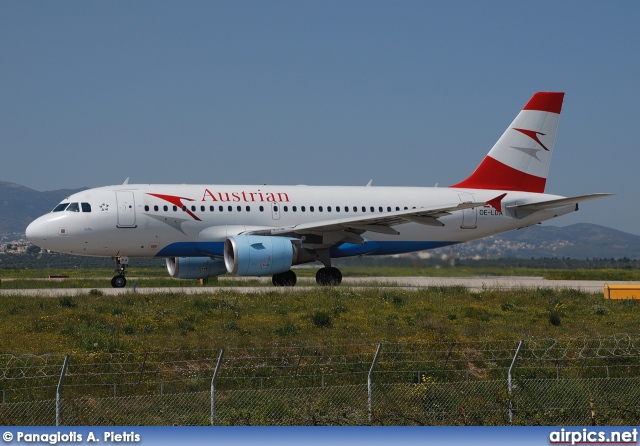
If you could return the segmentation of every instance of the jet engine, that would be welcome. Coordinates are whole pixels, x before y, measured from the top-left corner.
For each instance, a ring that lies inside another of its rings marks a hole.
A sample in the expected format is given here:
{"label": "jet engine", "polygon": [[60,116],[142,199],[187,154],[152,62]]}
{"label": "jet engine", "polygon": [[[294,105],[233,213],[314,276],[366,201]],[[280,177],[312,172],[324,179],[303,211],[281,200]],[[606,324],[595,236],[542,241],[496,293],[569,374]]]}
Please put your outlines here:
{"label": "jet engine", "polygon": [[237,235],[226,238],[224,249],[224,261],[228,272],[241,276],[263,276],[281,273],[288,271],[293,263],[296,252],[292,243],[295,239],[283,237],[244,235]]}
{"label": "jet engine", "polygon": [[207,257],[171,257],[166,259],[166,264],[169,275],[174,278],[185,279],[202,279],[221,275],[226,273],[226,269],[225,262],[220,259],[214,259]]}

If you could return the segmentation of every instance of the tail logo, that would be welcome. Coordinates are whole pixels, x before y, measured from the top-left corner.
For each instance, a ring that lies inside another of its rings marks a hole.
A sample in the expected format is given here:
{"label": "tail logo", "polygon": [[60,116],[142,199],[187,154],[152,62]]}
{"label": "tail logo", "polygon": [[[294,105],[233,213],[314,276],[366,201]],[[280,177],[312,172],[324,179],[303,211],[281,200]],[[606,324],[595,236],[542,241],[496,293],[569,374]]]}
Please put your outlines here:
{"label": "tail logo", "polygon": [[516,128],[512,129],[520,132],[525,135],[532,139],[538,144],[546,151],[550,150],[542,143],[538,137],[538,135],[545,136],[547,136],[543,133],[530,130]]}

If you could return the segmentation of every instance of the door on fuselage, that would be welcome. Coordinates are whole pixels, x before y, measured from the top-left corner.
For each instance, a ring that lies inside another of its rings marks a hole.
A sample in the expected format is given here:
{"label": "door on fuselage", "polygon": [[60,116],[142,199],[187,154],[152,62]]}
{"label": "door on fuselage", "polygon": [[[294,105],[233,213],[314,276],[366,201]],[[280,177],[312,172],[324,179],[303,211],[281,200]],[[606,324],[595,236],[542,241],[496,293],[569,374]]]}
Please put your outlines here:
{"label": "door on fuselage", "polygon": [[117,228],[132,228],[136,227],[135,203],[134,199],[134,195],[132,191],[116,191],[117,211],[117,221],[118,219]]}
{"label": "door on fuselage", "polygon": [[272,203],[272,216],[273,220],[279,220],[280,218],[280,204],[276,202]]}
{"label": "door on fuselage", "polygon": [[[476,208],[469,208],[462,211],[463,214],[462,217],[461,229],[477,229],[477,212]],[[473,194],[467,193],[458,193],[461,203],[469,202],[473,202],[474,198]]]}

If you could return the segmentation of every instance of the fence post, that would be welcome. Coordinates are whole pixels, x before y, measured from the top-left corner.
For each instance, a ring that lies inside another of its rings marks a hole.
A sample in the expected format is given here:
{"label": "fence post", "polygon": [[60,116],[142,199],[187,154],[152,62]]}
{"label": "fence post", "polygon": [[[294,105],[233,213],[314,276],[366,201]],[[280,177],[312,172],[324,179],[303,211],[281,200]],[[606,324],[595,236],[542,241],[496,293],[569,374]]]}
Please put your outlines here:
{"label": "fence post", "polygon": [[509,404],[509,424],[512,425],[513,411],[513,406],[511,397],[512,395],[512,371],[515,365],[516,360],[519,354],[523,342],[521,339],[520,341],[508,372],[508,382]]}
{"label": "fence post", "polygon": [[381,350],[382,344],[380,343],[377,348],[375,355],[368,374],[368,409],[369,413],[368,418],[370,424],[372,421],[372,376],[379,354]]}
{"label": "fence post", "polygon": [[65,376],[68,365],[69,355],[67,354],[65,358],[59,381],[57,388],[56,395],[56,426],[60,426],[61,410],[61,394],[63,381]]}
{"label": "fence post", "polygon": [[211,426],[215,426],[215,380],[217,376],[220,367],[224,352],[224,348],[221,349],[214,373],[211,382],[211,411],[210,418]]}

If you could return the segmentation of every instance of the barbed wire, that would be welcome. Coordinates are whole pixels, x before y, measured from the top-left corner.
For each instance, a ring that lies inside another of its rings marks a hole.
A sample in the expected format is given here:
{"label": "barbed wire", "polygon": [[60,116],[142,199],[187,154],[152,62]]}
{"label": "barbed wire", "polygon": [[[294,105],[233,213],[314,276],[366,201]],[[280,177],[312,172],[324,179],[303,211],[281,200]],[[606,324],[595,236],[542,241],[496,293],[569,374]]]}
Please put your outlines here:
{"label": "barbed wire", "polygon": [[[372,344],[313,346],[273,346],[258,348],[226,348],[219,379],[256,375],[274,377],[361,373],[369,370],[377,346]],[[119,382],[150,380],[164,378],[168,380],[211,374],[215,368],[221,349],[176,351],[122,352],[71,353],[67,376],[74,381],[88,380],[107,381],[117,378]],[[520,340],[515,340],[424,343],[384,343],[376,370],[398,372],[431,369],[443,370],[486,369],[500,369],[508,366],[513,359]],[[518,360],[521,366],[543,367],[547,364],[571,366],[578,361],[640,358],[640,336],[619,334],[601,337],[587,336],[563,339],[549,338],[523,340]],[[45,379],[59,378],[65,358],[63,354],[23,355],[2,354],[0,358],[0,380]]]}

